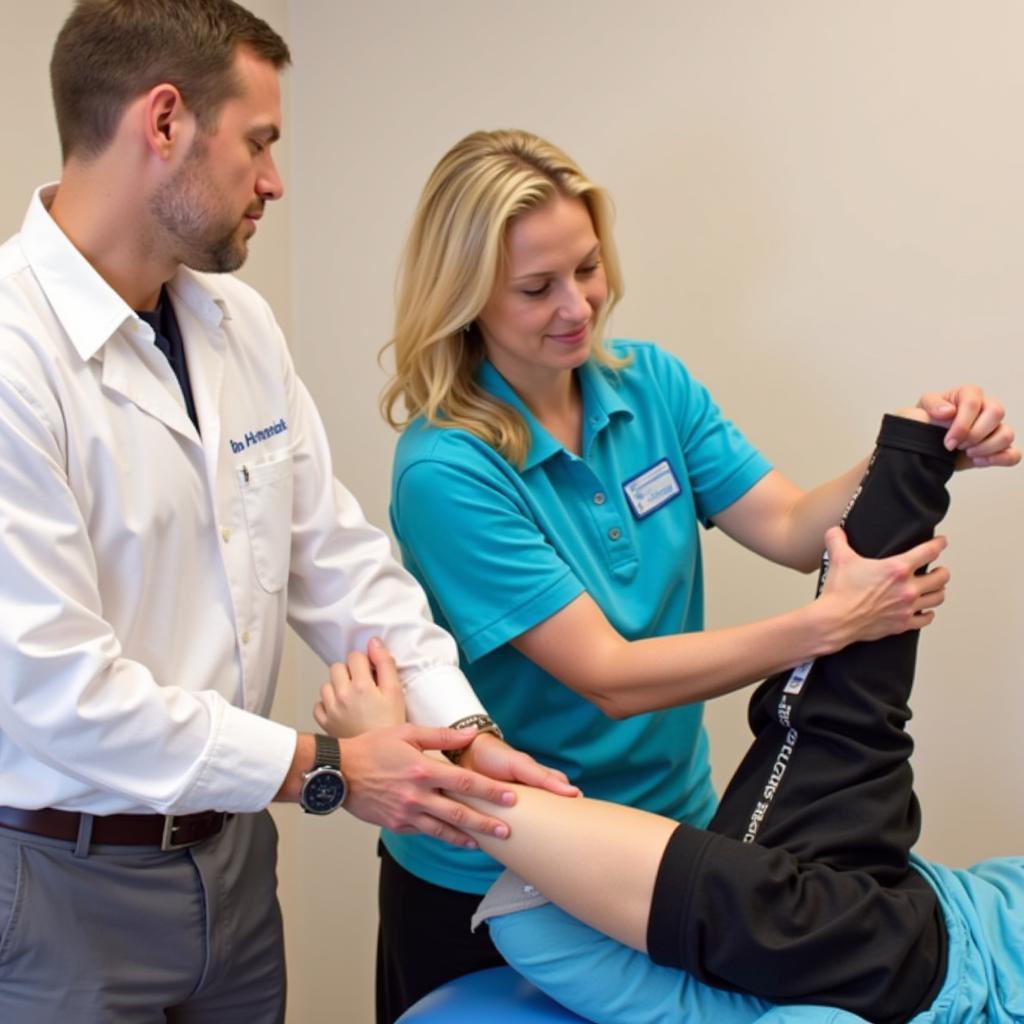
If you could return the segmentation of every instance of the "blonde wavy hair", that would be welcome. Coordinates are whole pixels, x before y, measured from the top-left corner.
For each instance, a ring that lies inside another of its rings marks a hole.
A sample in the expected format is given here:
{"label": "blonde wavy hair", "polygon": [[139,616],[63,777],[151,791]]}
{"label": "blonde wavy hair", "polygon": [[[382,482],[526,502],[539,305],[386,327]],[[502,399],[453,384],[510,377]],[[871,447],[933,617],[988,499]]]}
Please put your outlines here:
{"label": "blonde wavy hair", "polygon": [[[612,208],[607,192],[590,182],[571,158],[549,142],[522,130],[475,132],[461,140],[438,163],[424,188],[404,251],[399,278],[394,335],[381,353],[392,347],[396,372],[383,392],[380,405],[384,418],[399,431],[421,414],[434,426],[467,429],[520,468],[525,461],[530,441],[527,425],[517,410],[487,393],[474,379],[485,350],[475,320],[486,303],[503,266],[507,228],[515,218],[559,196],[581,199],[588,209],[600,246],[609,295],[592,330],[592,358],[613,369],[625,364],[605,347],[603,333],[607,317],[624,290],[611,230]],[[400,403],[405,414],[394,413]]]}

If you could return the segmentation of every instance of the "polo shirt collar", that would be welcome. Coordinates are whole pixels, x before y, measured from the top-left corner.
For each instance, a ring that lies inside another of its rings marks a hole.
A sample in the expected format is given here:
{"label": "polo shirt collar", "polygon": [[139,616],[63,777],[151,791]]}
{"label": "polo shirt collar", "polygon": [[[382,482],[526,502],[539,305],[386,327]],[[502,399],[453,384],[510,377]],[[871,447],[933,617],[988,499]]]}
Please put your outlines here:
{"label": "polo shirt collar", "polygon": [[586,454],[593,440],[609,423],[613,417],[621,416],[631,421],[634,415],[623,400],[619,391],[612,382],[614,374],[603,368],[591,358],[577,371],[583,402],[583,453]]}
{"label": "polo shirt collar", "polygon": [[[602,368],[591,359],[576,371],[580,382],[583,405],[583,449],[585,454],[594,436],[607,426],[612,417],[622,415],[631,419],[633,415]],[[537,420],[512,387],[488,359],[484,357],[477,371],[477,380],[488,393],[512,406],[522,415],[530,433],[530,448],[522,471],[533,468],[555,455],[567,450]]]}
{"label": "polo shirt collar", "polygon": [[[34,194],[23,222],[19,240],[26,258],[48,301],[72,344],[83,360],[92,359],[127,320],[138,320],[134,311],[110,286],[67,237],[49,214],[48,209],[58,185],[50,184],[40,188]],[[168,284],[169,291],[204,321],[214,327],[227,317],[227,308],[222,294],[206,280],[183,266]]]}

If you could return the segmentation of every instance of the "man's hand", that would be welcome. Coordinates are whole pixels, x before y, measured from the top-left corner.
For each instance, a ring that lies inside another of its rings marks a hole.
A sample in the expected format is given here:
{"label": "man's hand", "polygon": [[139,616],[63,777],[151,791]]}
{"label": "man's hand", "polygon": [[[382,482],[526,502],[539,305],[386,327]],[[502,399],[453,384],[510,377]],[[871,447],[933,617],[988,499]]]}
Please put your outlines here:
{"label": "man's hand", "polygon": [[979,386],[965,385],[942,392],[922,394],[917,407],[925,411],[933,423],[948,426],[945,441],[946,450],[958,452],[957,469],[993,466],[1012,467],[1021,461],[1021,453],[1014,445],[1015,433],[1004,421],[1004,408],[998,400],[985,394]]}
{"label": "man's hand", "polygon": [[462,847],[476,848],[472,832],[507,838],[509,827],[500,820],[478,812],[439,791],[507,806],[515,802],[514,792],[490,778],[425,752],[460,749],[475,739],[475,730],[457,730],[405,724],[376,729],[341,741],[342,769],[350,788],[344,807],[357,817],[403,834],[420,832]]}
{"label": "man's hand", "polygon": [[573,797],[580,795],[579,788],[571,784],[563,772],[543,766],[527,754],[511,747],[492,733],[483,733],[474,740],[460,760],[460,765],[495,779],[511,782],[516,782],[550,791],[558,795]]}

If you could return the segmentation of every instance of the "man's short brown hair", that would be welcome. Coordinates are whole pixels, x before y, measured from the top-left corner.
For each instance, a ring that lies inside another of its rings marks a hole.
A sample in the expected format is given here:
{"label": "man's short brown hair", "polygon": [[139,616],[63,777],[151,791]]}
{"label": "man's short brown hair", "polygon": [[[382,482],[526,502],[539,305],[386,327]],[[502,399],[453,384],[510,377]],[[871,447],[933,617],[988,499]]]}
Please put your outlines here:
{"label": "man's short brown hair", "polygon": [[287,44],[267,23],[231,0],[79,0],[57,37],[49,68],[62,156],[96,157],[112,140],[127,104],[159,83],[167,82],[176,86],[203,131],[212,129],[224,101],[239,92],[233,62],[240,46],[279,69],[291,62]]}

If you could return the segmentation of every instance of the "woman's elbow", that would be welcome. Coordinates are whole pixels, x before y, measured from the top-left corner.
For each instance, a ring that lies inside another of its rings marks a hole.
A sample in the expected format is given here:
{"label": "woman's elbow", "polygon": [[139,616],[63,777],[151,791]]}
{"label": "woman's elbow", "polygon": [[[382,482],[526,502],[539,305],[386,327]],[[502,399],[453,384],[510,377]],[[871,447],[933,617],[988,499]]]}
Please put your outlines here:
{"label": "woman's elbow", "polygon": [[625,693],[604,690],[597,690],[584,694],[606,717],[615,720],[623,720],[636,714],[641,710],[632,706]]}
{"label": "woman's elbow", "polygon": [[563,680],[573,690],[596,706],[608,718],[618,720],[627,718],[642,710],[633,706],[632,695],[629,687],[623,684],[623,679],[628,677],[628,669],[619,668],[619,653],[629,646],[617,637],[615,643],[602,647],[599,654],[596,650],[591,657],[575,664],[571,680]]}

